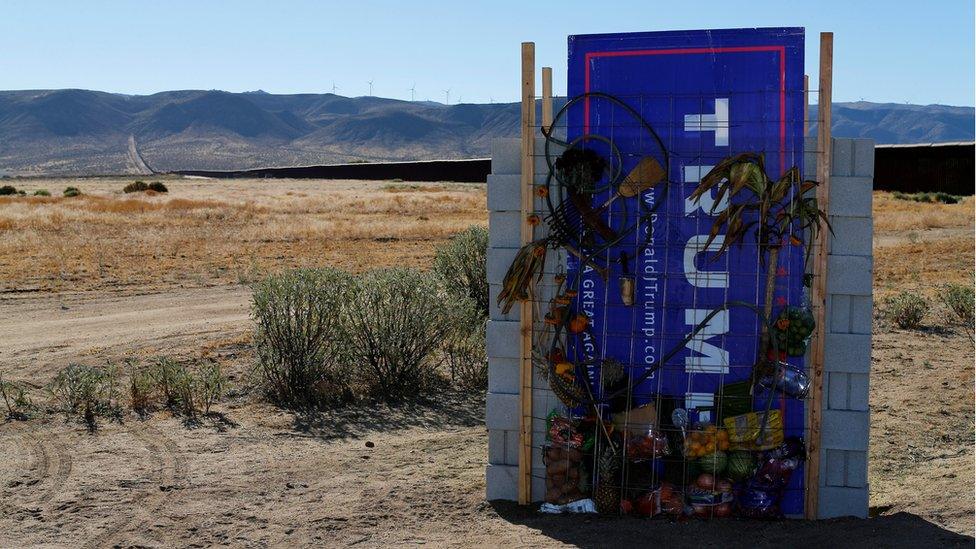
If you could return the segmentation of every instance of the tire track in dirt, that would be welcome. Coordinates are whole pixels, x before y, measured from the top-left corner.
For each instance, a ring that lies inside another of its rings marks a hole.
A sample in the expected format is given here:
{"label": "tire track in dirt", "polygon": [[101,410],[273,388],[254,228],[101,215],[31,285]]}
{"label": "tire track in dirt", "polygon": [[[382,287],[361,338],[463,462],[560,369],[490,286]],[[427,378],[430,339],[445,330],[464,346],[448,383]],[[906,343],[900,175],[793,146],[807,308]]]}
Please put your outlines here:
{"label": "tire track in dirt", "polygon": [[93,538],[86,541],[82,548],[87,549],[118,546],[114,541],[125,532],[142,532],[151,520],[166,506],[176,490],[182,488],[188,479],[186,465],[175,442],[159,430],[146,426],[136,429],[128,429],[129,433],[142,442],[156,466],[156,477],[149,489],[136,496],[132,503],[139,507],[132,516],[121,519]]}

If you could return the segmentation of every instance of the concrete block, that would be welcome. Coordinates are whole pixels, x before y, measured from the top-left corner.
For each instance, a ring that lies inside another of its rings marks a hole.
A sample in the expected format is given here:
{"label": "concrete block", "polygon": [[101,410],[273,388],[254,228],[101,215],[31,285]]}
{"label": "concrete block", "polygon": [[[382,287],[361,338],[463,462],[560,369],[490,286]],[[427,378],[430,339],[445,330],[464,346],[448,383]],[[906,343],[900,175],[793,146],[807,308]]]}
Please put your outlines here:
{"label": "concrete block", "polygon": [[520,211],[521,207],[520,187],[521,185],[521,176],[517,174],[490,174],[487,178],[487,206],[489,211]]}
{"label": "concrete block", "polygon": [[489,430],[519,430],[519,420],[520,416],[519,395],[515,394],[504,394],[488,393],[486,403],[486,425]]}
{"label": "concrete block", "polygon": [[490,284],[489,289],[489,318],[495,320],[518,321],[520,317],[520,308],[515,306],[506,314],[503,313],[501,308],[497,302],[497,297],[502,288],[501,284]]}
{"label": "concrete block", "polygon": [[830,250],[830,255],[847,255],[872,256],[873,232],[872,217],[857,217],[835,216],[831,215],[831,224],[834,230],[834,234],[831,241]]}
{"label": "concrete block", "polygon": [[827,408],[834,410],[849,410],[849,374],[841,372],[826,372],[827,379],[826,396]]}
{"label": "concrete block", "polygon": [[487,324],[487,349],[489,357],[500,358],[519,358],[520,329],[518,322],[489,320]]}
{"label": "concrete block", "polygon": [[847,255],[835,255],[831,253],[828,257],[827,290],[828,294],[843,294],[867,296],[872,294],[872,261],[870,257]]}
{"label": "concrete block", "polygon": [[873,178],[874,172],[874,166],[875,144],[874,140],[869,138],[858,138],[853,139],[854,157],[853,170],[852,175]]}
{"label": "concrete block", "polygon": [[518,465],[520,448],[519,437],[519,431],[505,431],[505,463],[509,465]]}
{"label": "concrete block", "polygon": [[857,451],[845,451],[846,463],[846,471],[845,486],[853,488],[867,488],[867,466],[868,456],[867,452]]}
{"label": "concrete block", "polygon": [[804,136],[803,142],[804,152],[812,152],[817,153],[818,139],[816,135],[812,135],[810,136]]}
{"label": "concrete block", "polygon": [[858,411],[836,410],[827,409],[823,411],[822,422],[822,434],[821,443],[823,448],[830,449],[866,451],[868,447],[869,425],[869,413]]}
{"label": "concrete block", "polygon": [[824,486],[846,486],[846,467],[847,461],[846,456],[847,452],[840,450],[825,449],[824,472]]}
{"label": "concrete block", "polygon": [[519,358],[507,358],[489,357],[488,362],[489,366],[488,375],[488,389],[489,393],[517,394],[519,391],[520,377],[519,372]]}
{"label": "concrete block", "polygon": [[851,323],[850,332],[857,334],[871,334],[873,323],[873,300],[872,296],[850,296],[850,315]]}
{"label": "concrete block", "polygon": [[848,387],[848,409],[867,412],[869,409],[869,374],[849,374]]}
{"label": "concrete block", "polygon": [[852,516],[866,519],[868,511],[868,487],[862,488],[836,487],[821,487],[819,495],[819,501],[818,518],[824,519],[837,517]]}
{"label": "concrete block", "polygon": [[488,463],[497,465],[506,464],[506,435],[507,431],[497,430],[489,430],[488,435]]}
{"label": "concrete block", "polygon": [[851,324],[850,319],[850,302],[851,296],[840,294],[829,296],[828,311],[829,322],[826,330],[831,333],[849,333]]}
{"label": "concrete block", "polygon": [[543,468],[541,471],[537,471],[533,470],[532,483],[532,501],[536,503],[542,502],[545,498],[546,491],[545,472]]}
{"label": "concrete block", "polygon": [[521,146],[520,139],[516,138],[497,138],[492,140],[491,145],[491,174],[515,174],[517,175],[521,173]]}
{"label": "concrete block", "polygon": [[487,259],[486,272],[489,284],[500,284],[503,280],[514,258],[518,251],[518,246],[510,248],[494,248],[490,247],[487,251]]}
{"label": "concrete block", "polygon": [[489,247],[494,248],[519,248],[521,245],[521,213],[518,211],[493,211],[489,213]]}
{"label": "concrete block", "polygon": [[871,356],[871,334],[838,334],[828,333],[825,338],[824,349],[824,367],[826,372],[841,372],[866,374],[870,372]]}
{"label": "concrete block", "polygon": [[804,138],[803,167],[803,174],[804,178],[812,180],[816,179],[817,162],[818,154],[817,140],[816,136]]}
{"label": "concrete block", "polygon": [[495,465],[489,464],[486,469],[486,499],[491,500],[512,500],[514,501],[518,499],[518,467],[509,465]]}
{"label": "concrete block", "polygon": [[831,216],[871,217],[872,213],[872,200],[873,180],[869,177],[845,176],[832,176],[830,180],[829,212]]}
{"label": "concrete block", "polygon": [[852,139],[846,138],[832,138],[832,164],[831,175],[844,176],[848,176],[853,175],[854,149],[854,144]]}

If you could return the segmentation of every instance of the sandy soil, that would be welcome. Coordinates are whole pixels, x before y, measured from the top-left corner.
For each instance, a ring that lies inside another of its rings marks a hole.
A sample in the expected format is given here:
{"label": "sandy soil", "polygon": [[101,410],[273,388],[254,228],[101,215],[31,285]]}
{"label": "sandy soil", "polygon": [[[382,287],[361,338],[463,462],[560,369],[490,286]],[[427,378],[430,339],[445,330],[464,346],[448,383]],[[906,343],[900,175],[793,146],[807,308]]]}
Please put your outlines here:
{"label": "sandy soil", "polygon": [[[872,426],[870,473],[872,519],[862,520],[762,522],[723,520],[677,523],[606,517],[551,517],[508,503],[483,501],[487,438],[483,425],[484,403],[480,398],[453,394],[404,406],[365,405],[313,416],[300,416],[262,403],[247,376],[253,357],[249,347],[248,290],[219,277],[202,283],[162,277],[135,285],[113,285],[108,278],[98,288],[56,292],[42,281],[12,283],[0,298],[0,369],[7,378],[28,382],[37,401],[45,401],[43,386],[69,361],[92,363],[165,353],[176,356],[211,356],[222,362],[231,375],[232,389],[213,415],[194,427],[160,410],[144,421],[128,414],[121,422],[103,422],[96,435],[57,414],[0,423],[0,547],[197,547],[220,545],[247,547],[375,545],[496,546],[644,546],[651,540],[674,546],[880,546],[884,547],[973,546],[973,344],[959,329],[948,328],[935,312],[920,331],[892,330],[879,320],[875,329],[871,394]],[[917,236],[902,240],[892,216],[875,236],[878,251],[969,237],[966,227],[916,227]],[[899,253],[879,257],[880,285],[934,288],[929,270],[909,266]],[[955,278],[972,278],[972,249],[963,258],[969,271],[954,272]],[[417,242],[417,257],[430,257],[432,242]],[[927,246],[930,255],[956,249]],[[949,263],[933,255],[928,264]]]}

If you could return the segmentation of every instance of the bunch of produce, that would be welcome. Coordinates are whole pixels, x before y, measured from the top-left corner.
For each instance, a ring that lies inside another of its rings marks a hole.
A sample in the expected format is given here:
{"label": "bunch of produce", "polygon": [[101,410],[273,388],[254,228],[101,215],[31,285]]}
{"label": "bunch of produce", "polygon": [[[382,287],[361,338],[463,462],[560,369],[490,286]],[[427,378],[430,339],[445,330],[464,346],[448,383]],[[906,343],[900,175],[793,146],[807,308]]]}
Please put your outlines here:
{"label": "bunch of produce", "polygon": [[718,478],[714,475],[709,473],[701,473],[695,483],[687,487],[686,492],[688,500],[692,507],[694,516],[701,518],[722,517],[729,517],[732,513],[733,487],[730,481]]}
{"label": "bunch of produce", "polygon": [[807,342],[815,327],[815,322],[812,312],[808,309],[800,307],[787,307],[782,310],[775,323],[773,332],[777,346],[781,353],[791,356],[802,356],[806,353]]}
{"label": "bunch of produce", "polygon": [[732,451],[728,456],[726,468],[726,475],[735,482],[741,482],[753,475],[755,464],[751,451]]}
{"label": "bunch of produce", "polygon": [[711,424],[700,425],[691,431],[685,439],[684,449],[686,457],[693,458],[700,458],[708,455],[713,454],[717,451],[725,451],[729,449],[730,439],[729,434],[725,429],[721,429]]}
{"label": "bunch of produce", "polygon": [[628,437],[627,444],[627,459],[634,462],[659,458],[669,454],[668,440],[665,434],[659,430],[652,427],[646,429],[643,434],[635,433],[631,430],[627,432],[633,433]]}
{"label": "bunch of produce", "polygon": [[561,505],[582,499],[584,495],[579,484],[583,476],[582,471],[583,454],[580,449],[551,446],[544,449],[544,455],[546,467],[546,502]]}

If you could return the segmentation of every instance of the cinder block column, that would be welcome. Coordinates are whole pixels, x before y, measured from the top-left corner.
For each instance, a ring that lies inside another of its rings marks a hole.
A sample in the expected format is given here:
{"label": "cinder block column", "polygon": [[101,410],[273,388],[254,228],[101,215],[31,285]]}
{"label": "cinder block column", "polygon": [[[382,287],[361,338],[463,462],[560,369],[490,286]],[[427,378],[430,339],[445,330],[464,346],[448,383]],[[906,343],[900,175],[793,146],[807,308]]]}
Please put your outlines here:
{"label": "cinder block column", "polygon": [[872,193],[874,162],[874,142],[869,139],[835,139],[833,143],[833,164],[831,169],[829,218],[834,230],[828,258],[824,390],[822,404],[821,466],[818,517],[825,518],[851,515],[866,518],[868,510],[867,466],[870,422],[868,401],[871,360],[872,280]]}
{"label": "cinder block column", "polygon": [[[521,210],[520,139],[495,139],[492,144],[492,172],[488,178],[489,240],[487,273],[490,290],[490,312],[487,333],[487,346],[489,361],[489,384],[487,397],[486,424],[489,431],[488,466],[486,471],[487,499],[517,500],[518,493],[519,419],[520,412],[519,338],[519,311],[517,306],[504,315],[496,303],[504,277],[520,245]],[[533,499],[541,501],[545,494],[544,471],[540,449],[545,438],[545,414],[559,403],[543,380],[535,374],[532,394],[534,415],[533,426]],[[540,133],[536,140],[535,181],[542,184],[548,171],[543,155],[543,139]],[[551,279],[544,279],[536,288],[540,300],[547,300],[554,290]],[[547,270],[565,261],[558,253],[547,259]],[[542,211],[542,202],[536,198],[536,211]]]}

